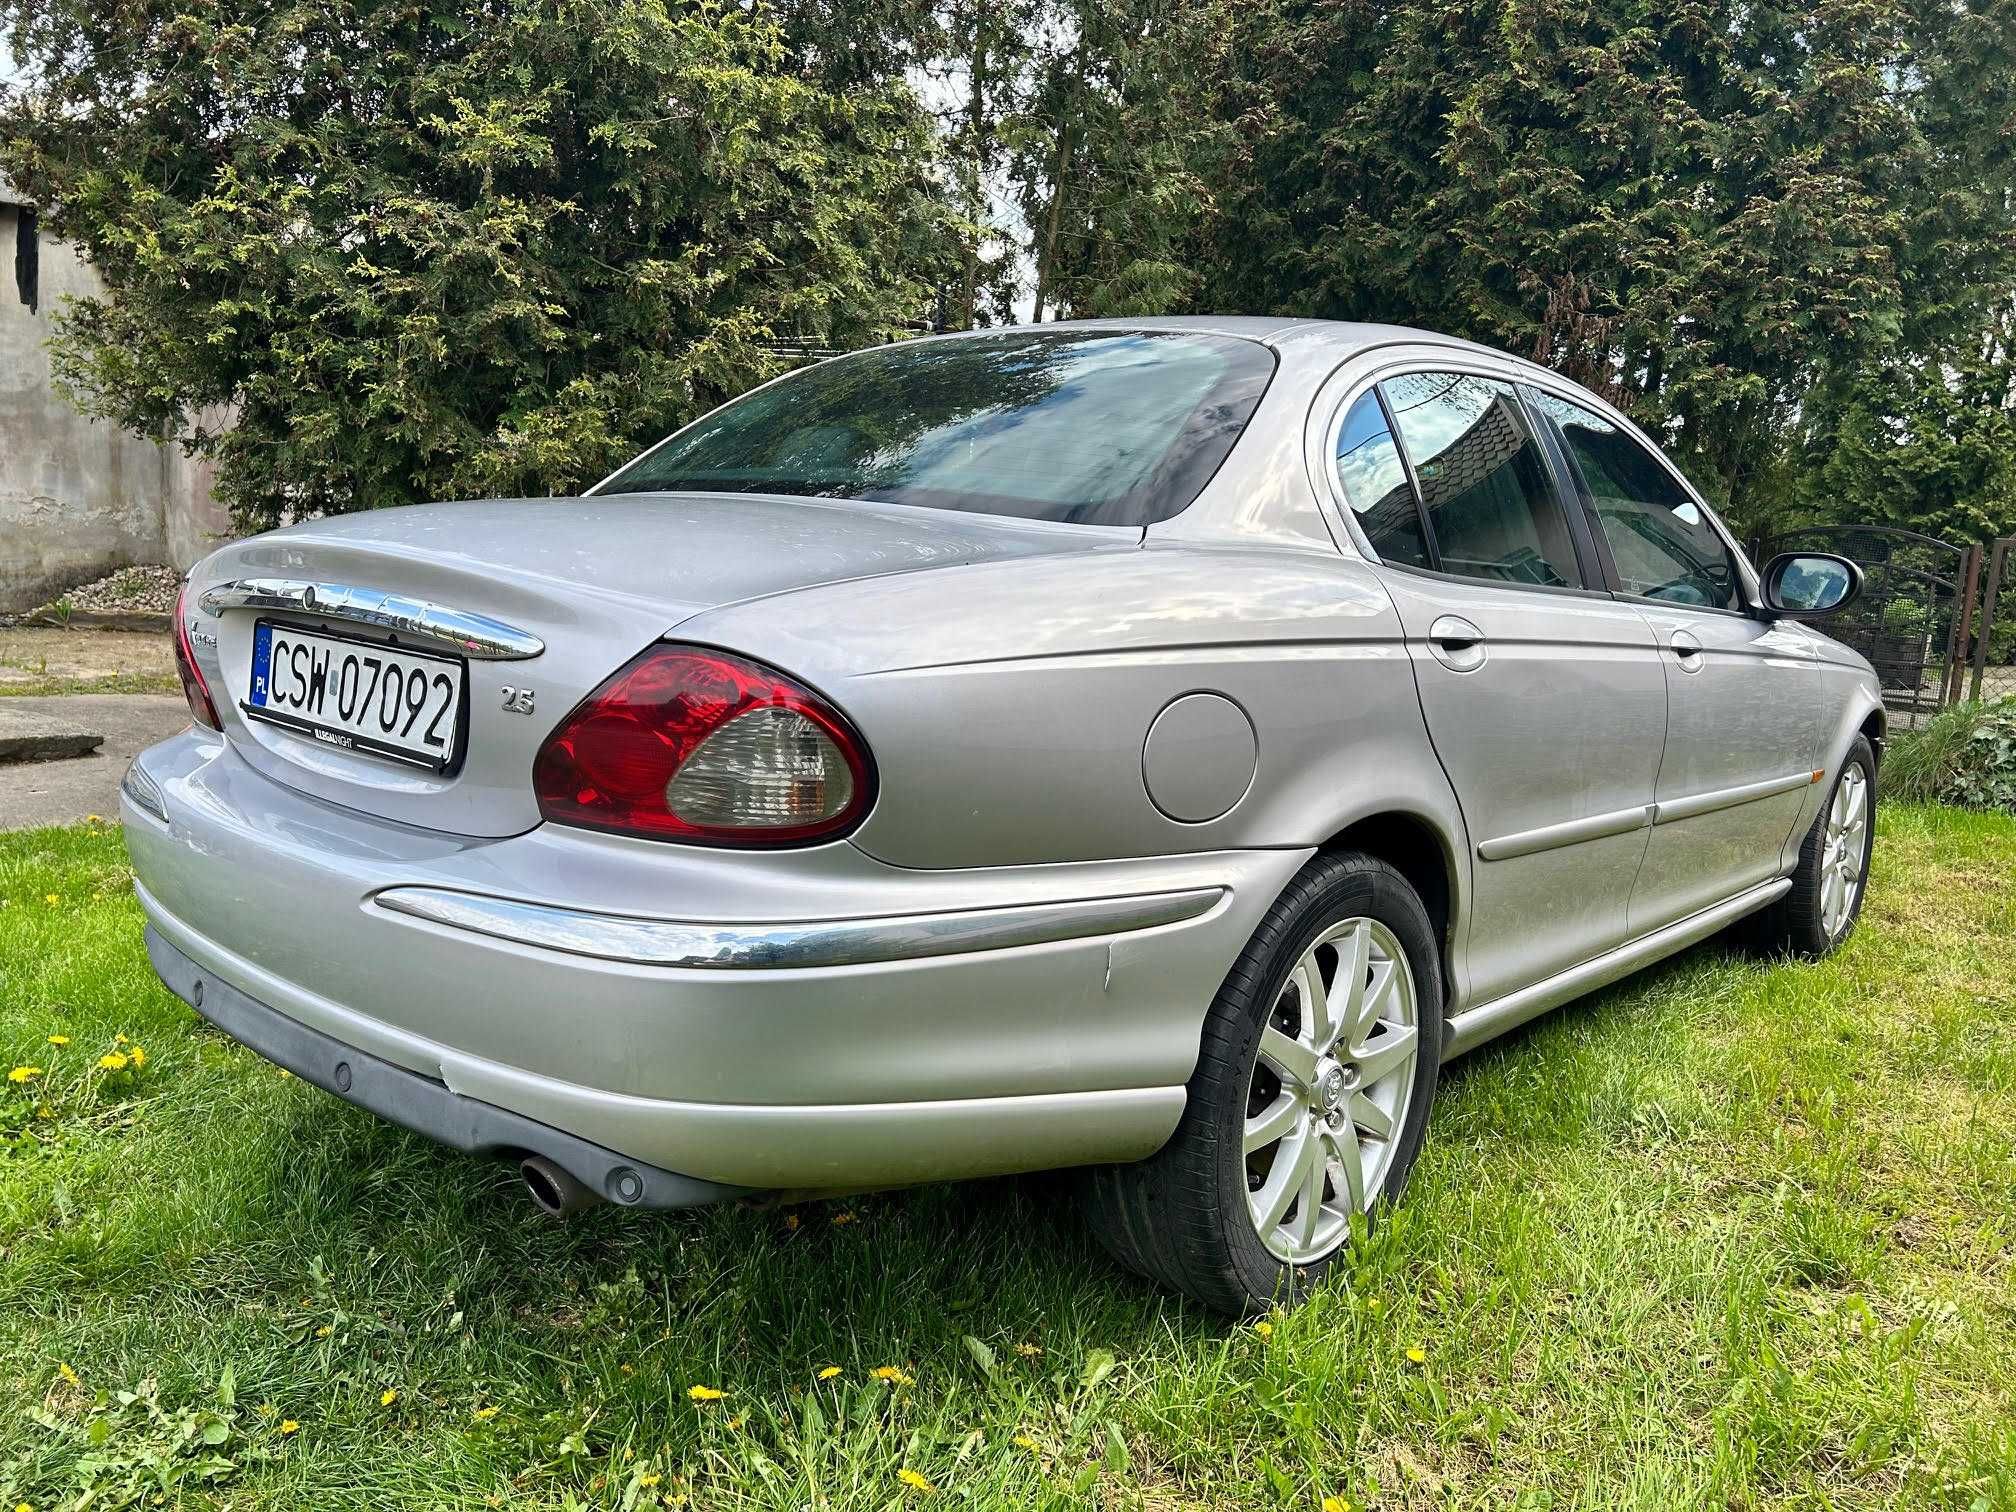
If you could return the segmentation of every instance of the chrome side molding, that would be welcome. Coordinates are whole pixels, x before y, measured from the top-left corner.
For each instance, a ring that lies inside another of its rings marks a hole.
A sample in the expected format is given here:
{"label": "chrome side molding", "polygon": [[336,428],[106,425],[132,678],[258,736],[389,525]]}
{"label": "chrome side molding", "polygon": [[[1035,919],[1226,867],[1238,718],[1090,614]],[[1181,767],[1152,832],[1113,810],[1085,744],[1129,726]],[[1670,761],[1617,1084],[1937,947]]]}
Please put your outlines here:
{"label": "chrome side molding", "polygon": [[1133,931],[1183,922],[1206,914],[1226,893],[1220,888],[946,912],[847,919],[737,924],[629,917],[437,888],[408,886],[381,890],[372,901],[388,911],[517,943],[615,962],[679,968],[732,970],[826,968],[985,951]]}
{"label": "chrome side molding", "polygon": [[1475,848],[1479,858],[1486,861],[1509,859],[1653,826],[1681,821],[1783,794],[1820,781],[1825,773],[1814,770],[1649,805],[1576,819],[1480,841]]}
{"label": "chrome side molding", "polygon": [[223,582],[202,591],[199,605],[212,616],[234,609],[264,609],[366,625],[480,660],[520,660],[539,656],[545,649],[543,641],[526,631],[484,615],[352,585],[273,578],[247,578]]}
{"label": "chrome side molding", "polygon": [[1447,1022],[1444,1059],[1455,1058],[1565,1002],[1595,990],[1709,936],[1738,919],[1772,903],[1791,889],[1792,879],[1779,876],[1535,984],[1454,1015]]}

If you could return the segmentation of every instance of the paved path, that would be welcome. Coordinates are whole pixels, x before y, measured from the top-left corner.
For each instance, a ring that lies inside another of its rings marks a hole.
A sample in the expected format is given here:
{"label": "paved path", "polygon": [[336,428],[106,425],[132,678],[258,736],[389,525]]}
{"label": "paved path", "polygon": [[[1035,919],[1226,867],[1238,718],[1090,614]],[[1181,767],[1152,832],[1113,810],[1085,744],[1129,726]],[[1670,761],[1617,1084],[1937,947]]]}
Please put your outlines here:
{"label": "paved path", "polygon": [[90,695],[9,698],[7,702],[101,730],[107,738],[97,754],[61,761],[0,764],[0,830],[79,821],[94,813],[109,821],[118,818],[118,785],[133,754],[188,725],[187,707],[180,695]]}

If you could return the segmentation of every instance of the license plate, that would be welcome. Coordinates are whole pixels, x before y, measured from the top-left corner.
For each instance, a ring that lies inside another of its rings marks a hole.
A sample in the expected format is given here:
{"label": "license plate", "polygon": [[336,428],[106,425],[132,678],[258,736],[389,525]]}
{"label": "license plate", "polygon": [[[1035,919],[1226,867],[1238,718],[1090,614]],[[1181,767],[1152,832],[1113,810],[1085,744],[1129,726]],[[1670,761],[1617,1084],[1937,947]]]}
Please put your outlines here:
{"label": "license plate", "polygon": [[255,628],[245,713],[341,749],[363,751],[440,771],[456,760],[463,698],[464,666],[460,660],[259,621]]}

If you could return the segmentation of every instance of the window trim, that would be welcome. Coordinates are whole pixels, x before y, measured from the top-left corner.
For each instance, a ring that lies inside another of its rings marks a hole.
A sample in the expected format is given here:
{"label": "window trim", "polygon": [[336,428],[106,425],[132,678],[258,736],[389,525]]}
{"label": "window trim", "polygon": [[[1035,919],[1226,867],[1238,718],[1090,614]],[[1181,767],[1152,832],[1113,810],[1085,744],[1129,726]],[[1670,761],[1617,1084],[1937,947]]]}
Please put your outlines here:
{"label": "window trim", "polygon": [[[1602,598],[1615,596],[1593,554],[1589,523],[1583,516],[1579,494],[1559,466],[1551,433],[1519,390],[1523,379],[1494,361],[1466,351],[1423,344],[1425,353],[1388,362],[1349,382],[1322,425],[1319,501],[1341,518],[1353,545],[1371,565],[1425,579],[1533,593]],[[1537,440],[1548,482],[1554,491],[1575,555],[1580,583],[1565,585],[1526,583],[1449,571],[1441,567],[1440,544],[1427,510],[1416,469],[1383,390],[1386,381],[1415,373],[1444,373],[1481,378],[1506,385]],[[1434,565],[1425,568],[1384,559],[1366,536],[1335,472],[1336,445],[1347,417],[1366,392],[1374,393],[1411,487],[1419,522]]]}
{"label": "window trim", "polygon": [[1549,433],[1550,443],[1572,479],[1576,497],[1611,596],[1621,602],[1651,606],[1670,612],[1684,612],[1745,619],[1759,618],[1754,569],[1718,515],[1656,445],[1623,416],[1611,414],[1576,393],[1563,392],[1562,382],[1551,384],[1531,383],[1533,389],[1581,408],[1618,427],[1625,437],[1651,457],[1704,517],[1734,564],[1739,594],[1745,602],[1742,608],[1688,604],[1636,593],[1625,588],[1594,505],[1594,496],[1566,438],[1555,419],[1535,404],[1528,407]]}

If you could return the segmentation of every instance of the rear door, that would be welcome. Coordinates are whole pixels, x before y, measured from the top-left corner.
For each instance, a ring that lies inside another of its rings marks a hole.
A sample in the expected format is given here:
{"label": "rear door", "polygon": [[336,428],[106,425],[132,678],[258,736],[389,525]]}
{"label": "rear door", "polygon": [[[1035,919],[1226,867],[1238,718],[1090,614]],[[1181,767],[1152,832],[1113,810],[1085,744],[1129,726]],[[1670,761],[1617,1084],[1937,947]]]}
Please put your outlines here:
{"label": "rear door", "polygon": [[1747,585],[1735,551],[1706,508],[1663,460],[1612,419],[1562,397],[1533,390],[1528,401],[1555,428],[1593,525],[1592,539],[1620,598],[1643,616],[1660,649],[1668,698],[1668,730],[1655,793],[1655,823],[1630,906],[1630,931],[1638,935],[1698,911],[1779,874],[1785,843],[1801,811],[1819,758],[1822,665],[1811,657],[1805,632],[1761,618],[1749,608]]}
{"label": "rear door", "polygon": [[1557,469],[1516,389],[1498,377],[1452,368],[1391,373],[1347,407],[1334,443],[1335,481],[1399,611],[1431,738],[1462,804],[1472,846],[1473,900],[1465,959],[1469,981],[1465,1005],[1489,1001],[1619,944],[1627,935],[1627,904],[1644,850],[1666,722],[1666,686],[1651,629],[1642,615],[1595,587],[1594,557],[1580,513],[1564,506]]}

